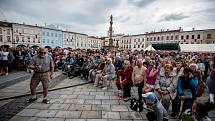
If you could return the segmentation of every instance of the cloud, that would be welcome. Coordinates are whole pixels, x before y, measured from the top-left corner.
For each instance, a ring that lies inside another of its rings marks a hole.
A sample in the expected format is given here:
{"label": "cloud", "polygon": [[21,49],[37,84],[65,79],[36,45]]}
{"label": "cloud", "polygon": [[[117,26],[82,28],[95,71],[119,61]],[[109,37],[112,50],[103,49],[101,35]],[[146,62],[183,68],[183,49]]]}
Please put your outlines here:
{"label": "cloud", "polygon": [[175,21],[182,20],[186,18],[189,18],[189,16],[185,15],[182,13],[170,13],[172,14],[164,15],[161,19],[160,21],[159,19],[160,22],[165,21]]}
{"label": "cloud", "polygon": [[151,4],[157,0],[128,0],[128,3],[141,8],[145,7]]}

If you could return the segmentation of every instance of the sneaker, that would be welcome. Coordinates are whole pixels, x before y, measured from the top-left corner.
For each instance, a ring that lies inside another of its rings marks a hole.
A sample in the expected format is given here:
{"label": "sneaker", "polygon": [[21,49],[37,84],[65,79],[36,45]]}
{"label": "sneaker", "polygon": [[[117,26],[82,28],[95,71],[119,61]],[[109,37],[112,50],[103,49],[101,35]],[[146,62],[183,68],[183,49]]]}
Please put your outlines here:
{"label": "sneaker", "polygon": [[103,87],[102,90],[107,90],[107,87]]}
{"label": "sneaker", "polygon": [[37,100],[37,98],[30,98],[28,101],[28,103],[31,103]]}
{"label": "sneaker", "polygon": [[43,101],[42,102],[46,104],[49,104],[50,103],[48,99],[43,99]]}

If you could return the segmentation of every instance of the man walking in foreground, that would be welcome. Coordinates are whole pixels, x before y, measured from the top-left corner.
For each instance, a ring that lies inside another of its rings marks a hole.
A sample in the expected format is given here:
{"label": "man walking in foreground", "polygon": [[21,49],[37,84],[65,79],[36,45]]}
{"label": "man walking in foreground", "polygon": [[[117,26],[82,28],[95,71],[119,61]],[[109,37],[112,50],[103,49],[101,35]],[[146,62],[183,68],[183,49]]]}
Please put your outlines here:
{"label": "man walking in foreground", "polygon": [[32,61],[31,62],[29,68],[35,71],[31,79],[30,85],[31,93],[31,97],[28,102],[30,103],[36,100],[37,100],[36,93],[36,89],[39,83],[41,82],[43,87],[43,103],[48,104],[49,102],[49,100],[47,99],[49,83],[50,79],[54,78],[53,77],[54,71],[54,63],[52,57],[47,54],[47,50],[44,48],[40,48],[39,50],[39,54],[33,57]]}

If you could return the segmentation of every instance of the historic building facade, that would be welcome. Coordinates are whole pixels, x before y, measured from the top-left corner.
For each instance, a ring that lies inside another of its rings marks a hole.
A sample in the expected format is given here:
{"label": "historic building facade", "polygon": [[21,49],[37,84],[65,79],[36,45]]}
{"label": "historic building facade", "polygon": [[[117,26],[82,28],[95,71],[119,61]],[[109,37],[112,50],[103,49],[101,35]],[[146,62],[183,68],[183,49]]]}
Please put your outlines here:
{"label": "historic building facade", "polygon": [[103,41],[101,38],[92,36],[89,36],[88,38],[89,48],[97,49],[102,47]]}
{"label": "historic building facade", "polygon": [[64,33],[60,30],[48,28],[43,27],[42,30],[42,47],[44,47],[48,46],[53,48],[58,47],[63,47],[63,37],[62,33]]}
{"label": "historic building facade", "polygon": [[11,23],[3,22],[0,21],[0,45],[7,45],[12,46],[12,33],[13,35],[12,30],[12,24]]}
{"label": "historic building facade", "polygon": [[34,25],[36,26],[31,25],[27,25],[23,23],[24,24],[14,23],[12,24],[13,32],[13,46],[15,47],[19,45],[31,46],[38,45],[36,46],[41,46],[41,27]]}

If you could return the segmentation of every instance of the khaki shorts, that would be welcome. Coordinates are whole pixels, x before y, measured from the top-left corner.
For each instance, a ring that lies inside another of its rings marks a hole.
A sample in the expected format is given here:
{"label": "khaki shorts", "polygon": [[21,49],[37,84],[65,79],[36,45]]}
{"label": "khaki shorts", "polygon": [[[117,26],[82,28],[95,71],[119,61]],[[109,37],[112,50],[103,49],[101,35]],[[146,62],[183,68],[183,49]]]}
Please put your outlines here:
{"label": "khaki shorts", "polygon": [[31,89],[35,89],[41,81],[43,88],[48,88],[49,86],[50,76],[50,72],[45,72],[47,73],[34,73],[31,79],[30,86]]}

